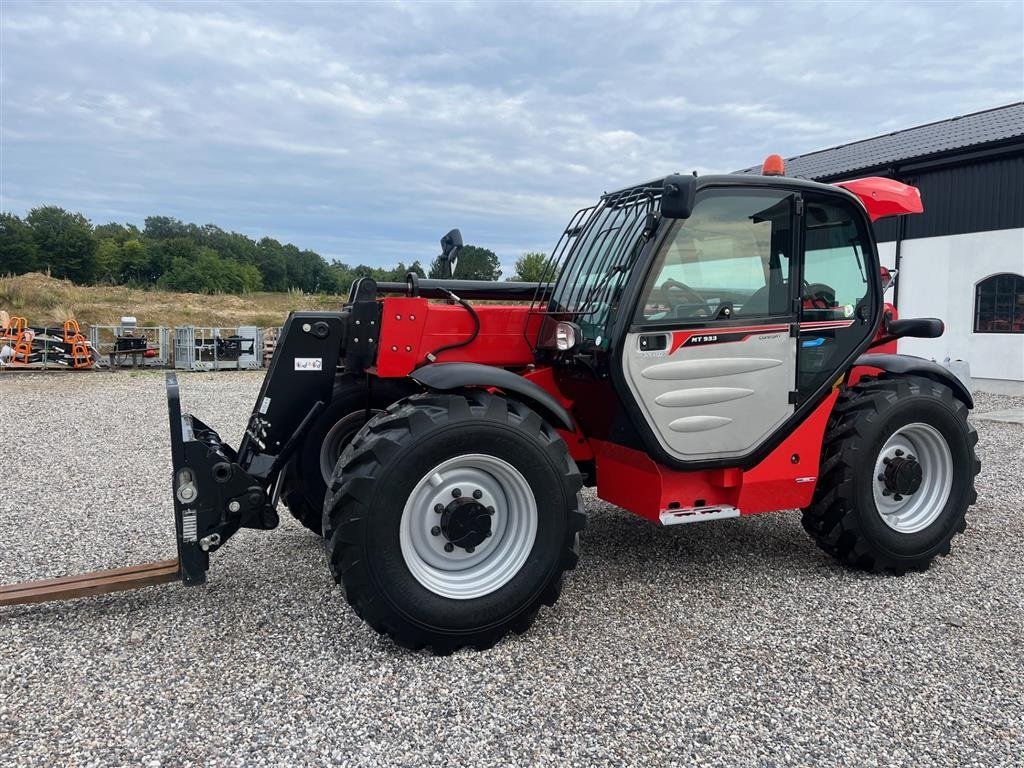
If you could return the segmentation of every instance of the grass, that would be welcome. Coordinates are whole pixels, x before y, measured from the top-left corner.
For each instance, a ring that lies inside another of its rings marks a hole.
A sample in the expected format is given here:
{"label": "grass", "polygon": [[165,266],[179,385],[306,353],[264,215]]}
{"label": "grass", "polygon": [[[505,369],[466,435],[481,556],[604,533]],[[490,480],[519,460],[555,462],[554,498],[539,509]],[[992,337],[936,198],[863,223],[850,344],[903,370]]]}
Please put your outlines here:
{"label": "grass", "polygon": [[80,324],[101,325],[117,325],[122,316],[135,316],[140,326],[225,326],[253,325],[264,327],[281,325],[289,311],[298,309],[325,310],[340,307],[344,297],[328,295],[306,295],[297,290],[284,293],[256,293],[244,295],[209,295],[138,289],[119,286],[80,286],[39,273],[0,278],[0,312],[25,317],[31,326],[57,325],[68,319],[76,319]]}

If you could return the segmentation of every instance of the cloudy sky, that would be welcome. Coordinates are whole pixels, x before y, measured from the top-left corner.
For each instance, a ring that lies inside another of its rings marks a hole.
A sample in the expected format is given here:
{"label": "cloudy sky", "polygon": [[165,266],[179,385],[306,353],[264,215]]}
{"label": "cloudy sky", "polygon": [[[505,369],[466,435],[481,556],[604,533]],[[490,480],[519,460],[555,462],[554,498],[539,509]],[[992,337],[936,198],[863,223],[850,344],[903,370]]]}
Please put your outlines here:
{"label": "cloudy sky", "polygon": [[507,266],[522,250],[547,250],[574,209],[609,188],[675,171],[729,171],[758,162],[768,152],[796,154],[1024,98],[1024,4],[1018,2],[901,4],[872,2],[813,4],[495,3],[291,4],[257,3],[32,3],[2,0],[0,208],[20,213],[50,202],[85,213],[94,223],[135,221],[156,213],[291,242],[340,260],[385,265],[435,256],[441,233],[459,225],[467,242],[494,248]]}

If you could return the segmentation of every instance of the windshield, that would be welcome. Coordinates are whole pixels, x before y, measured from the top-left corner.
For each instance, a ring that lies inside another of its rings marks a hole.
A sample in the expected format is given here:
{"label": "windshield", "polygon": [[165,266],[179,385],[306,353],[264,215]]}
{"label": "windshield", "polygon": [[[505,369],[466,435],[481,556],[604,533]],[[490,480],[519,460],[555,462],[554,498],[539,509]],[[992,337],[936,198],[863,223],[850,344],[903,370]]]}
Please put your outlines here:
{"label": "windshield", "polygon": [[598,346],[607,346],[607,329],[617,310],[622,290],[645,239],[644,234],[648,213],[654,210],[655,198],[649,187],[639,187],[607,196],[582,219],[583,223],[566,232],[565,257],[548,308],[549,312],[572,315],[571,319],[580,326],[585,340]]}

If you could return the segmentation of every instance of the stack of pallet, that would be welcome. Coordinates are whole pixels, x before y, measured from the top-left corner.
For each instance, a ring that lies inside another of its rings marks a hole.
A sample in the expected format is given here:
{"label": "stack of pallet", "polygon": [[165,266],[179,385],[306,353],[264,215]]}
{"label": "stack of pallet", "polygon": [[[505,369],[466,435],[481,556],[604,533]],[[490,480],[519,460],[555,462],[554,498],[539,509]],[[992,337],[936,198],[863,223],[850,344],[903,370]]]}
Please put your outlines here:
{"label": "stack of pallet", "polygon": [[279,328],[273,327],[262,329],[263,346],[262,353],[263,366],[268,367],[275,351],[279,332]]}

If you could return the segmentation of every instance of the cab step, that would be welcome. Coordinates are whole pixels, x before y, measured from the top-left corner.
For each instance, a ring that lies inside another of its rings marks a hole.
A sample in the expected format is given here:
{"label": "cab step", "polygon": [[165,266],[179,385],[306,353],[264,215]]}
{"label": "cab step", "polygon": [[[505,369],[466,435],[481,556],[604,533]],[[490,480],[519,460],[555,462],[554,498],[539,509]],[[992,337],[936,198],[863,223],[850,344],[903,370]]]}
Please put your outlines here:
{"label": "cab step", "polygon": [[711,506],[667,509],[660,512],[659,517],[661,524],[665,526],[736,517],[740,516],[740,510],[732,506],[725,505]]}

